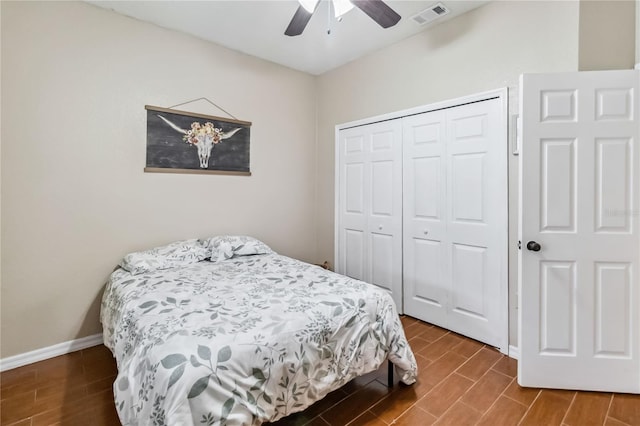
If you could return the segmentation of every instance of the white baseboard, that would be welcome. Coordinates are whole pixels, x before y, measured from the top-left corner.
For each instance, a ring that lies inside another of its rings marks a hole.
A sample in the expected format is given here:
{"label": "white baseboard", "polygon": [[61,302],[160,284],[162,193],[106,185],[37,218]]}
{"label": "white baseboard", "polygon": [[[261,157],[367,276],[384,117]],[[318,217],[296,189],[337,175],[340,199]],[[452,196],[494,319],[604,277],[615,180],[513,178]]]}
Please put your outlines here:
{"label": "white baseboard", "polygon": [[98,345],[103,343],[103,335],[101,333],[65,342],[10,357],[0,359],[0,371],[5,371],[61,355]]}
{"label": "white baseboard", "polygon": [[636,63],[635,65],[635,69],[638,70],[640,70],[640,63]]}
{"label": "white baseboard", "polygon": [[509,357],[510,357],[517,360],[519,359],[520,352],[519,354],[519,348],[515,346],[511,345],[509,345]]}

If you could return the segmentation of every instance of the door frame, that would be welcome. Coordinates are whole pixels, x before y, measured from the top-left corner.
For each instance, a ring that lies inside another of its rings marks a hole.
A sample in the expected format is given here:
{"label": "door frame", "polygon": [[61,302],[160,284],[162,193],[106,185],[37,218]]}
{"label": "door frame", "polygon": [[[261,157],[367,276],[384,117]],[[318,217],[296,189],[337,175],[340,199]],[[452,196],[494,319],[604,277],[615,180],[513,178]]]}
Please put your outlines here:
{"label": "door frame", "polygon": [[[508,87],[478,93],[393,112],[343,123],[335,125],[334,136],[334,263],[337,269],[340,256],[339,241],[340,218],[339,209],[339,196],[340,174],[339,166],[340,142],[339,132],[346,129],[405,117],[493,99],[499,99],[501,107],[500,126],[504,131],[501,136],[504,151],[506,168],[504,172],[506,177],[504,190],[507,195],[505,208],[507,219],[507,235],[502,252],[502,256],[504,264],[500,271],[502,285],[500,293],[502,302],[501,323],[501,345],[499,349],[503,354],[509,354],[509,284],[508,280],[509,274],[509,242],[512,231],[509,226],[508,220],[509,216],[509,155],[510,151],[509,130]],[[398,313],[403,314],[403,306],[397,306]]]}

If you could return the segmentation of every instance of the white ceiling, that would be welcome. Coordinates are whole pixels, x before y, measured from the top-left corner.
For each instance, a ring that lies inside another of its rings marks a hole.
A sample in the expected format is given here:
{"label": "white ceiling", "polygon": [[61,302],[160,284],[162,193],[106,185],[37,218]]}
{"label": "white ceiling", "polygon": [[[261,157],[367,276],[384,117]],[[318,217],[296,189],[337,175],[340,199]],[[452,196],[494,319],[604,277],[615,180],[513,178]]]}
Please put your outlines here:
{"label": "white ceiling", "polygon": [[[298,6],[297,0],[162,1],[121,1],[87,0],[92,4],[129,16],[192,35],[247,54],[315,75],[321,74],[381,48],[392,44],[426,29],[487,3],[487,0],[448,0],[440,1],[452,12],[429,24],[419,25],[410,17],[439,2],[435,0],[387,1],[385,2],[403,17],[394,27],[383,29],[360,10],[356,8],[344,15],[342,22],[337,22],[332,16],[329,20],[329,0],[322,0],[302,35],[295,37],[284,36],[284,31]],[[326,34],[329,27],[332,34]]]}

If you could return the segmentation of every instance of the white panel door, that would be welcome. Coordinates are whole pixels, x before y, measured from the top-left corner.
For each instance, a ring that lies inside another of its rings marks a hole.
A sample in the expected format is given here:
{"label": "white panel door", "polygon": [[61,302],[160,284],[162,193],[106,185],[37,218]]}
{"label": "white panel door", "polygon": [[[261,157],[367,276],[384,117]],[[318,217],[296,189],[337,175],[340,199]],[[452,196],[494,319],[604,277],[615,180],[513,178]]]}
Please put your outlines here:
{"label": "white panel door", "polygon": [[336,268],[338,272],[360,280],[366,280],[367,262],[367,217],[366,206],[371,195],[365,192],[368,163],[368,157],[365,146],[367,142],[367,136],[361,127],[347,130],[341,132],[339,148],[341,151],[339,164],[340,170],[339,201],[338,205],[340,226],[339,231],[339,263]]}
{"label": "white panel door", "polygon": [[339,134],[339,143],[340,191],[338,203],[340,211],[340,217],[337,271],[351,277],[372,283],[390,292],[396,304],[398,311],[402,313],[402,126],[400,120],[390,120],[382,122],[341,130]]}
{"label": "white panel door", "polygon": [[403,118],[403,186],[404,192],[403,205],[403,256],[404,306],[406,314],[447,328],[448,322],[450,284],[448,246],[450,242],[447,232],[446,156],[445,143],[446,124],[443,110]]}
{"label": "white panel door", "polygon": [[508,228],[507,141],[506,114],[499,99],[492,99],[446,110],[447,118],[447,215],[447,231],[449,239],[451,290],[449,329],[495,346],[507,351],[507,302]]}
{"label": "white panel door", "polygon": [[521,111],[523,139],[521,153],[521,234],[522,239],[519,302],[520,361],[518,365],[518,381],[523,386],[640,393],[639,298],[638,270],[640,255],[638,167],[640,158],[638,120],[640,79],[638,71],[604,71],[555,74],[523,75],[521,82]]}
{"label": "white panel door", "polygon": [[501,100],[496,98],[404,118],[404,257],[405,310],[408,314],[506,350],[507,346],[507,243],[508,231],[507,198],[507,132]]}

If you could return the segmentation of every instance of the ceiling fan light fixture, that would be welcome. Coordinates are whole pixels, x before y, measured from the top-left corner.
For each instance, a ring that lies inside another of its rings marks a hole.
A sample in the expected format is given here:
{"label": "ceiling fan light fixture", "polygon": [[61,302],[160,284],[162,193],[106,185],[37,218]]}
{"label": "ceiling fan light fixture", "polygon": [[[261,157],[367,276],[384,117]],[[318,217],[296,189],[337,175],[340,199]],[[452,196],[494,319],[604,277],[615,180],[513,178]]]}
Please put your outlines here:
{"label": "ceiling fan light fixture", "polygon": [[313,13],[319,1],[320,0],[298,0],[301,6],[310,13]]}
{"label": "ceiling fan light fixture", "polygon": [[[386,4],[384,0],[325,0],[328,5],[333,3],[335,15],[340,22],[341,16],[350,10],[354,6],[358,8],[383,28],[388,28],[397,24],[400,20],[401,16]],[[298,0],[299,5],[295,12],[284,33],[287,36],[293,37],[301,35],[310,20],[318,5],[319,0]],[[327,10],[330,21],[330,7],[328,6]],[[328,33],[331,33],[329,28]]]}
{"label": "ceiling fan light fixture", "polygon": [[350,0],[333,0],[334,11],[336,19],[337,18],[339,18],[346,13],[353,9],[354,5],[352,4]]}

